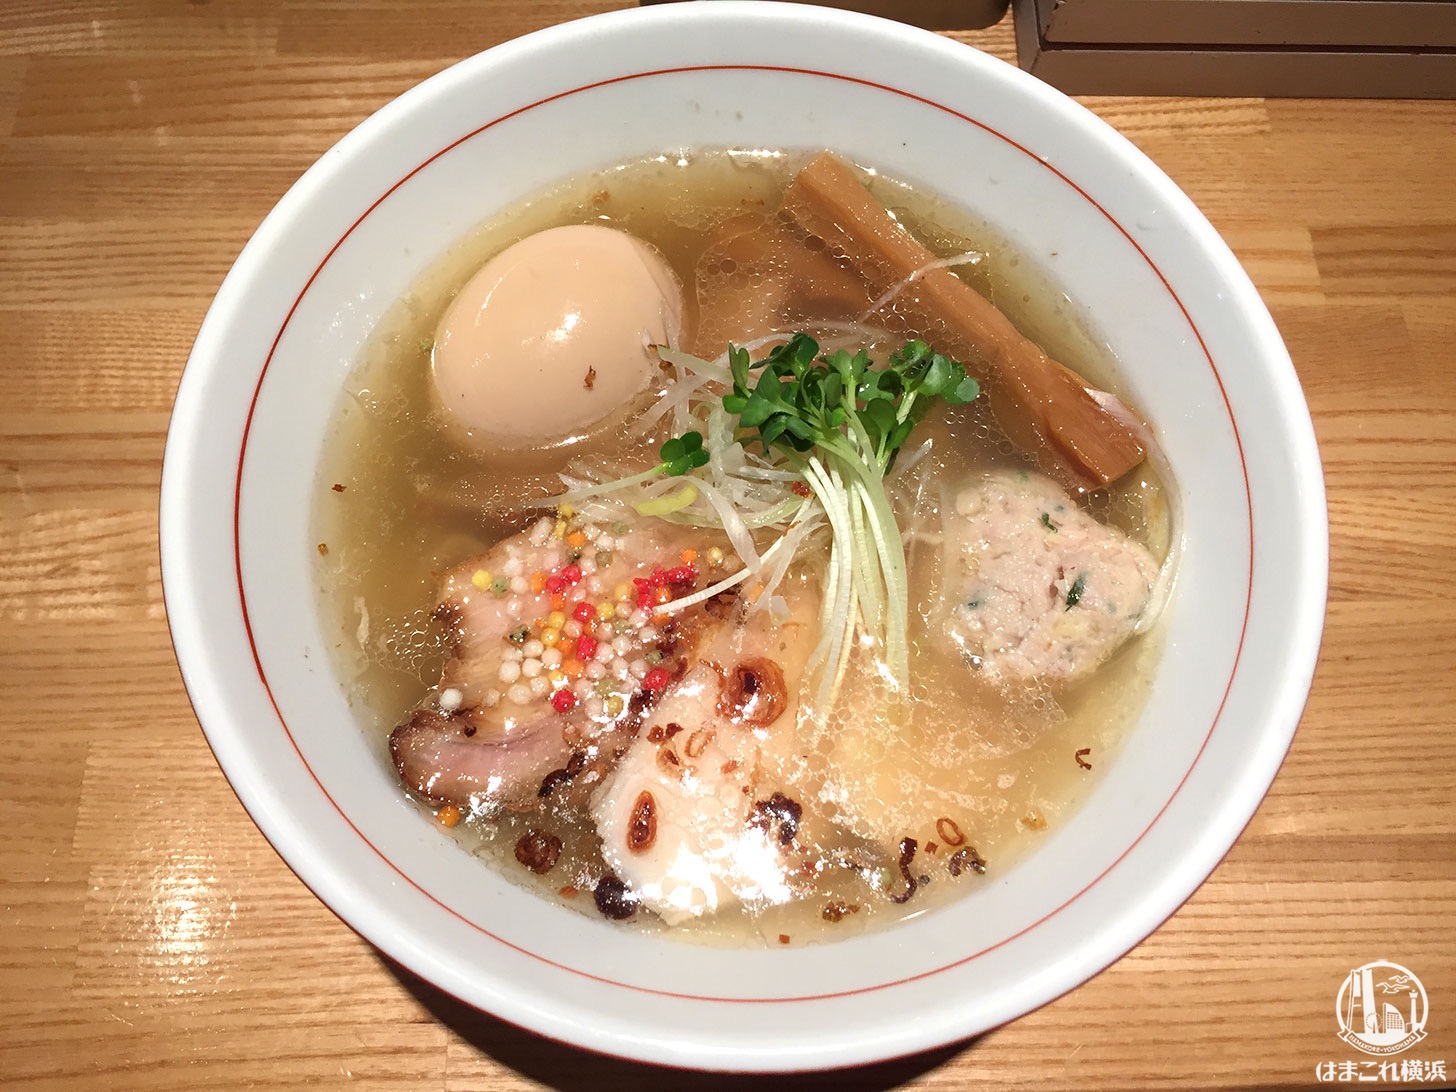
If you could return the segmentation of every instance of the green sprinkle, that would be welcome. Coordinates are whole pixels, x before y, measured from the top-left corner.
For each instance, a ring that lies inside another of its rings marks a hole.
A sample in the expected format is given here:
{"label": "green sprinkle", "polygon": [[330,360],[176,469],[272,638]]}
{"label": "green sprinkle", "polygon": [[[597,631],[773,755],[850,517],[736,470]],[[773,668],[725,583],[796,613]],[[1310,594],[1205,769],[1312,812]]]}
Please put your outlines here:
{"label": "green sprinkle", "polygon": [[610,550],[599,550],[595,556],[595,563],[599,570],[608,567],[612,562],[613,556]]}
{"label": "green sprinkle", "polygon": [[647,652],[644,657],[645,661],[651,664],[660,664],[664,658],[663,653],[658,649],[652,649]]}
{"label": "green sprinkle", "polygon": [[508,639],[512,642],[518,644],[524,644],[529,636],[529,628],[525,625],[520,625],[508,634]]}
{"label": "green sprinkle", "polygon": [[497,577],[492,581],[491,588],[492,592],[498,596],[507,594],[509,587],[509,580],[505,577]]}
{"label": "green sprinkle", "polygon": [[1041,523],[1046,529],[1054,533],[1058,531],[1058,527],[1052,523],[1049,514],[1044,511],[1041,515]]}
{"label": "green sprinkle", "polygon": [[1069,610],[1080,602],[1085,589],[1086,578],[1085,573],[1079,572],[1066,595],[1066,610]]}

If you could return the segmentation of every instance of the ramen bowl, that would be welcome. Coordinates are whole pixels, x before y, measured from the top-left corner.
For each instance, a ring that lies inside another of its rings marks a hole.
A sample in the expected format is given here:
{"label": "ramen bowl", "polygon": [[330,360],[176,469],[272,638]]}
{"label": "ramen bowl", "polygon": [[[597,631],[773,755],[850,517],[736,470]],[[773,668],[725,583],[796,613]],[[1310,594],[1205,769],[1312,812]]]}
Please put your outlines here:
{"label": "ramen bowl", "polygon": [[[1307,694],[1321,632],[1328,531],[1321,474],[1307,410],[1284,346],[1256,291],[1216,232],[1166,176],[1109,127],[1067,98],[1004,63],[927,32],[859,15],[790,4],[720,2],[623,11],[567,24],[505,44],[450,68],[387,105],[326,153],[279,202],[237,260],[200,330],[176,400],[164,471],[161,528],[166,605],[186,686],[219,763],[260,829],[317,897],[394,961],[466,1003],[545,1036],[630,1059],[715,1070],[787,1071],[861,1064],[954,1042],[1018,1017],[1082,983],[1154,931],[1211,872],[1253,814],[1287,750]],[[830,943],[726,950],[651,937],[544,901],[484,866],[441,832],[402,792],[382,739],[361,732],[327,652],[332,632],[316,601],[310,514],[321,450],[346,377],[380,319],[430,263],[492,214],[559,180],[637,157],[716,148],[830,149],[931,192],[987,221],[1034,261],[1115,355],[1127,398],[1152,422],[1181,499],[1182,565],[1162,625],[1164,647],[1142,712],[1082,805],[1018,862],[958,900],[893,927]]]}

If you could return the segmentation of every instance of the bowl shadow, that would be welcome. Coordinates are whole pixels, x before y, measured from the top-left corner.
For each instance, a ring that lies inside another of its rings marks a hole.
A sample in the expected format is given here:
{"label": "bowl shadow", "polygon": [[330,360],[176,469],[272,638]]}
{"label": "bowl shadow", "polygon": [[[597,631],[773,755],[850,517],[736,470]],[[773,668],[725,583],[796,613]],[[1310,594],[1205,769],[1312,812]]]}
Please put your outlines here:
{"label": "bowl shadow", "polygon": [[602,1090],[631,1089],[635,1092],[728,1092],[749,1088],[770,1092],[792,1089],[796,1092],[872,1092],[897,1088],[949,1061],[975,1044],[975,1039],[902,1058],[847,1069],[783,1075],[718,1073],[659,1066],[602,1055],[544,1037],[484,1013],[453,997],[385,957],[379,956],[381,963],[429,1013],[486,1056],[524,1077],[561,1092],[598,1092]]}

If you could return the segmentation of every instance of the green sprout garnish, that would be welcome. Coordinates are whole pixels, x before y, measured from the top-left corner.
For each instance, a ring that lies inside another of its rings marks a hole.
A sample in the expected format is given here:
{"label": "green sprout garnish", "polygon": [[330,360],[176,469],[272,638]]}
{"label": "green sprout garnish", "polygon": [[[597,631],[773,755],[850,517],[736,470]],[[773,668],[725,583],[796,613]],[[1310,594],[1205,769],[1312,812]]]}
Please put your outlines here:
{"label": "green sprout garnish", "polygon": [[724,409],[737,416],[742,427],[757,429],[762,445],[799,454],[845,441],[858,442],[883,475],[937,397],[952,406],[967,403],[979,394],[979,384],[956,362],[932,350],[924,341],[911,341],[891,356],[887,368],[875,369],[867,353],[840,351],[820,357],[816,341],[799,333],[754,365],[745,349],[729,348],[734,391],[723,398]]}
{"label": "green sprout garnish", "polygon": [[670,476],[682,476],[697,468],[704,466],[709,461],[709,454],[703,447],[703,437],[698,431],[688,431],[665,442],[660,448],[659,455],[666,473]]}
{"label": "green sprout garnish", "polygon": [[845,672],[857,625],[882,645],[891,674],[903,690],[908,684],[908,584],[903,543],[884,480],[900,449],[937,399],[953,406],[969,402],[979,394],[979,385],[961,365],[916,339],[892,354],[887,367],[875,369],[867,353],[840,350],[820,357],[818,343],[799,333],[755,365],[744,349],[729,347],[733,390],[722,398],[723,409],[738,416],[740,442],[779,452],[798,470],[823,509],[831,528],[831,549],[825,599],[821,609],[821,640],[809,662],[824,665],[819,697],[822,704],[831,703]]}
{"label": "green sprout garnish", "polygon": [[[673,415],[681,432],[661,445],[658,463],[644,471],[608,482],[586,481],[551,502],[582,502],[611,495],[641,513],[688,525],[723,529],[744,561],[744,568],[678,602],[686,606],[755,576],[772,612],[773,592],[798,547],[828,526],[831,552],[822,582],[819,642],[808,663],[819,674],[818,707],[831,706],[860,635],[879,646],[892,678],[908,693],[908,586],[904,545],[885,481],[914,429],[937,403],[960,406],[979,396],[979,385],[963,366],[921,341],[909,341],[878,367],[865,351],[820,353],[816,340],[798,333],[754,363],[747,349],[729,346],[726,367],[659,346],[658,356],[695,380],[693,391],[677,400]],[[752,537],[757,530],[778,532],[761,556]],[[678,488],[667,490],[663,478],[687,478]]]}

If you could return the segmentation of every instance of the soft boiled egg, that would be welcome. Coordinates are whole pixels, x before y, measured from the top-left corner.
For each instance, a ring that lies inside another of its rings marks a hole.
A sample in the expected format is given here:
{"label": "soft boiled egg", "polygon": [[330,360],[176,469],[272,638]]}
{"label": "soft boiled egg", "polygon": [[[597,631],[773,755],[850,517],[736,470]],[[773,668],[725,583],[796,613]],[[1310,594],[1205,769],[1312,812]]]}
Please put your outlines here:
{"label": "soft boiled egg", "polygon": [[517,242],[489,261],[463,286],[440,322],[432,354],[432,373],[439,405],[483,449],[520,450],[553,445],[577,438],[633,402],[651,383],[657,364],[651,345],[676,344],[681,332],[684,292],[675,274],[658,250],[622,230],[599,225],[575,225],[547,229]]}

